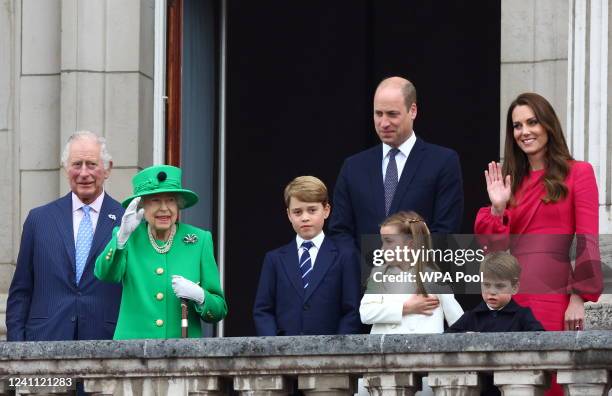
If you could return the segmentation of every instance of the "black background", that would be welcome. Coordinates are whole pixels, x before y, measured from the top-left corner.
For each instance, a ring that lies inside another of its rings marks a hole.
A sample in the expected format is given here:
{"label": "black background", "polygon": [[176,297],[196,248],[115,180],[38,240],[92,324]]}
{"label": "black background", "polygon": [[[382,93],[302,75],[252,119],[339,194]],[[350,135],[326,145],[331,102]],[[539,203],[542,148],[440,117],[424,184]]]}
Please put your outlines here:
{"label": "black background", "polygon": [[[383,78],[395,75],[406,77],[415,84],[418,94],[418,114],[414,127],[416,134],[427,141],[452,148],[459,153],[464,178],[465,204],[462,232],[471,233],[477,209],[488,202],[482,173],[488,161],[499,158],[500,0],[441,1],[419,0],[345,0],[296,2],[279,0],[249,1],[229,0],[227,12],[227,216],[225,289],[229,307],[225,336],[254,335],[252,308],[261,266],[266,251],[288,243],[295,235],[287,219],[282,194],[285,184],[298,175],[315,175],[326,183],[331,193],[342,162],[346,157],[378,143],[372,120],[372,97],[377,84]],[[466,309],[479,300],[478,296],[459,299]]]}

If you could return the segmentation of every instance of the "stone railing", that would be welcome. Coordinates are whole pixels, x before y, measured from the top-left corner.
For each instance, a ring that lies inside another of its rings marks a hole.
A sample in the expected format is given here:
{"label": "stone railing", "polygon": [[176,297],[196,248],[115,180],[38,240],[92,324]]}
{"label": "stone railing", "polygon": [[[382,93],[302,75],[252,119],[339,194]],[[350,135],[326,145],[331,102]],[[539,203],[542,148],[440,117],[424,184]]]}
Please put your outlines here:
{"label": "stone railing", "polygon": [[[558,332],[414,335],[377,335],[154,340],[0,343],[0,395],[10,394],[9,386],[17,380],[23,383],[54,380],[56,386],[60,378],[82,379],[85,391],[98,395],[227,395],[232,389],[242,395],[287,395],[295,385],[306,395],[349,395],[355,392],[356,379],[363,376],[366,387],[372,395],[411,395],[418,389],[422,375],[428,375],[428,382],[436,395],[470,395],[478,393],[483,375],[493,373],[495,385],[503,389],[505,395],[540,395],[549,382],[551,373],[557,373],[557,381],[563,385],[569,395],[602,395],[609,388],[612,365],[612,331],[586,331],[582,332]],[[17,394],[30,393],[67,394],[66,386],[45,387],[18,389]]]}

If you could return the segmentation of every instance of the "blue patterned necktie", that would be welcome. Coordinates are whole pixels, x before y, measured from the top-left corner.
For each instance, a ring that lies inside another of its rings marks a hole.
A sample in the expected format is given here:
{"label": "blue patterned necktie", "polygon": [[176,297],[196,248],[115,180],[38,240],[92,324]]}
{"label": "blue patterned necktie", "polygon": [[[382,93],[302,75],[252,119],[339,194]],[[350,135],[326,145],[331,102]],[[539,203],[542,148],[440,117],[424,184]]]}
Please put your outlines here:
{"label": "blue patterned necktie", "polygon": [[398,172],[395,157],[399,152],[399,149],[393,147],[389,152],[389,159],[386,170],[385,175],[384,182],[385,204],[385,214],[388,215],[391,204],[398,184]]}
{"label": "blue patterned necktie", "polygon": [[309,241],[304,241],[301,246],[303,248],[303,252],[299,260],[299,267],[301,275],[303,285],[304,289],[308,288],[310,275],[313,268],[311,257],[308,250],[314,246],[313,242]]}
{"label": "blue patterned necktie", "polygon": [[80,281],[89,253],[91,247],[93,236],[93,228],[90,216],[91,207],[85,205],[82,207],[83,213],[83,217],[80,223],[77,235],[76,248],[76,267],[75,271],[76,275],[76,284],[78,285]]}

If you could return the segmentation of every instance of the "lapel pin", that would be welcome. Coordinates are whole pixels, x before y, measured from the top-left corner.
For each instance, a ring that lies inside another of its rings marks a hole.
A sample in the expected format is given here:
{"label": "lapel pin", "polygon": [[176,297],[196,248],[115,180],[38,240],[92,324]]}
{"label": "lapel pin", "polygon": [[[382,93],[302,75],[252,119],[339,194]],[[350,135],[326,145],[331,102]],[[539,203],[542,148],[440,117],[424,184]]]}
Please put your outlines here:
{"label": "lapel pin", "polygon": [[186,244],[193,244],[197,242],[198,240],[197,236],[194,234],[188,234],[183,238],[183,242]]}
{"label": "lapel pin", "polygon": [[114,221],[116,221],[116,216],[113,214],[109,214],[108,217]]}

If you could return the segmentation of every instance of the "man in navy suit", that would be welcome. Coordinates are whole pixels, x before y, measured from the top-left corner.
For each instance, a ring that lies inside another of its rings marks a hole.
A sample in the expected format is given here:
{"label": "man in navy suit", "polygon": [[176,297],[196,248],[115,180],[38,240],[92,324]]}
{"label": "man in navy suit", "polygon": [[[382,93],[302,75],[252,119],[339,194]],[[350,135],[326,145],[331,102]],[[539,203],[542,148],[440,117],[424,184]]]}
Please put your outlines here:
{"label": "man in navy suit", "polygon": [[322,181],[312,176],[302,176],[294,179],[285,189],[285,200],[288,217],[296,233],[295,238],[288,244],[266,254],[262,269],[253,312],[257,336],[345,334],[359,333],[361,326],[358,311],[360,299],[360,271],[359,258],[355,249],[340,247],[321,231],[330,211],[327,189]]}
{"label": "man in navy suit", "polygon": [[428,143],[416,136],[413,130],[413,123],[417,115],[416,90],[411,81],[398,77],[392,77],[382,81],[377,88],[374,98],[374,125],[382,144],[354,155],[345,160],[336,183],[333,199],[334,208],[330,221],[330,233],[361,247],[361,236],[378,234],[381,222],[389,215],[404,210],[415,211],[423,217],[432,233],[447,234],[459,232],[463,209],[463,190],[460,164],[457,153],[450,149]]}
{"label": "man in navy suit", "polygon": [[16,269],[9,291],[6,315],[8,341],[78,340],[95,339],[112,339],[117,318],[121,292],[120,285],[101,282],[92,275],[95,259],[110,239],[113,228],[119,225],[124,211],[120,204],[104,192],[103,183],[110,175],[112,164],[104,139],[88,131],[74,133],[70,138],[62,155],[62,165],[66,172],[72,192],[59,199],[30,211],[24,224]]}

